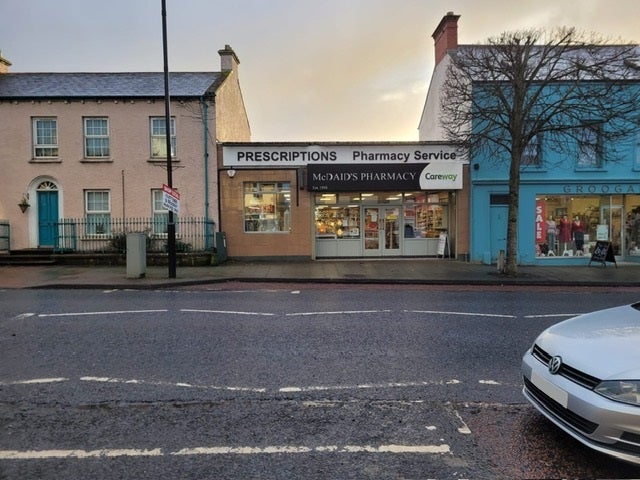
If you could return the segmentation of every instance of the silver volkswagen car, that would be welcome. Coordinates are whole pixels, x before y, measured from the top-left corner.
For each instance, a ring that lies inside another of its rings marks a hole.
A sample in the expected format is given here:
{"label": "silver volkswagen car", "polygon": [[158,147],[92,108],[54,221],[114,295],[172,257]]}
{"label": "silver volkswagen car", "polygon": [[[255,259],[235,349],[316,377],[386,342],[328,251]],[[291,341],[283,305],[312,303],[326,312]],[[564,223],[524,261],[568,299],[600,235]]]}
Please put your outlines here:
{"label": "silver volkswagen car", "polygon": [[631,463],[640,464],[640,302],[634,304],[594,312],[572,318],[552,326],[541,333],[523,357],[522,370],[524,381],[523,394],[533,406],[560,428],[587,446],[601,452]]}

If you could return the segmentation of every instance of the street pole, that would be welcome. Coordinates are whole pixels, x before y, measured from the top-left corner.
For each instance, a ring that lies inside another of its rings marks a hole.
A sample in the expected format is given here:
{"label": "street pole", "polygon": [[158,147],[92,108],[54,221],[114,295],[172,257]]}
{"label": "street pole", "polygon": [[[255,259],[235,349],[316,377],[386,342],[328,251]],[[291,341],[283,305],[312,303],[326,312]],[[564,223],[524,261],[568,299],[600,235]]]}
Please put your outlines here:
{"label": "street pole", "polygon": [[[162,0],[162,21],[163,43],[164,71],[165,120],[166,149],[167,161],[167,186],[171,189],[173,188],[172,175],[171,142],[170,105],[169,84],[168,62],[167,39],[166,12],[166,0]],[[176,235],[173,211],[169,210],[168,216],[167,235],[168,265],[168,278],[176,278]]]}

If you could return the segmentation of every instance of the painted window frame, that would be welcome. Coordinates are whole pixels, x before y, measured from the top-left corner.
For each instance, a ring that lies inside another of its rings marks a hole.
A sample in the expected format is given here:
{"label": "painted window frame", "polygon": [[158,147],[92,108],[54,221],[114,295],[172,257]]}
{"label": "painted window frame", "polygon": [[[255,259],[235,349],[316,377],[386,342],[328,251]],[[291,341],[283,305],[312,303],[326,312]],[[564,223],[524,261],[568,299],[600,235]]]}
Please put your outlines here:
{"label": "painted window frame", "polygon": [[[166,237],[168,233],[169,211],[163,205],[163,189],[152,189],[151,194],[151,205],[153,222],[152,235],[157,236]],[[175,213],[174,215],[174,222],[175,220]]]}
{"label": "painted window frame", "polygon": [[579,128],[577,143],[576,169],[581,170],[598,170],[603,168],[603,139],[602,130],[603,126],[601,122],[594,121],[584,123]]}
{"label": "painted window frame", "polygon": [[[90,116],[83,118],[84,148],[84,158],[93,159],[104,159],[110,157],[110,127],[108,117],[94,117]],[[104,126],[90,125],[90,123],[104,122]],[[98,145],[90,145],[95,142]]]}
{"label": "painted window frame", "polygon": [[[84,191],[86,227],[86,236],[106,236],[111,234],[111,192],[107,189],[93,189]],[[99,195],[103,199],[93,198]]]}
{"label": "painted window frame", "polygon": [[525,147],[521,158],[520,165],[522,168],[527,167],[540,168],[543,164],[543,134],[539,133],[535,135]]}
{"label": "painted window frame", "polygon": [[[166,147],[166,121],[165,117],[150,117],[149,129],[150,135],[150,153],[151,159],[157,160],[158,159],[166,160],[167,156]],[[170,117],[171,153],[172,158],[176,158],[176,122],[175,117]]]}
{"label": "painted window frame", "polygon": [[[54,159],[59,158],[58,122],[57,117],[32,117],[33,146],[33,158],[37,160],[40,159]],[[49,123],[48,133],[44,130],[45,123]]]}

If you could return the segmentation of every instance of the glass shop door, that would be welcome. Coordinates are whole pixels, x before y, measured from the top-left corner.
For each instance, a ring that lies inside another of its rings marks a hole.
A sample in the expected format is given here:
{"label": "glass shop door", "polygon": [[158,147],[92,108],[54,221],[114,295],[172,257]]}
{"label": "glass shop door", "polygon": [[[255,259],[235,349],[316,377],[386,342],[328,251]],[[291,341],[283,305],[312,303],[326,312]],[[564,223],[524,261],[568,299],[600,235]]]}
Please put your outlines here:
{"label": "glass shop door", "polygon": [[387,256],[400,255],[400,207],[377,207],[364,207],[363,224],[364,238],[364,256]]}

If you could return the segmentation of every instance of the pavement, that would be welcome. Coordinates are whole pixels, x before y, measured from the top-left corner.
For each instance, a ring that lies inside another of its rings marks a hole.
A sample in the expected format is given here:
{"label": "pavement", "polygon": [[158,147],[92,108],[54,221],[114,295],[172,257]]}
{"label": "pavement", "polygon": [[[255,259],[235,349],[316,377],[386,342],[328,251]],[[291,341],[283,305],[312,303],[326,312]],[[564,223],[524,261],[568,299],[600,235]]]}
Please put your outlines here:
{"label": "pavement", "polygon": [[450,259],[419,259],[405,258],[401,259],[309,260],[295,261],[254,261],[230,260],[220,265],[201,267],[177,267],[175,278],[169,278],[168,267],[144,266],[134,271],[137,275],[128,275],[126,266],[78,266],[74,265],[0,266],[0,289],[46,288],[143,289],[173,288],[194,285],[204,285],[228,282],[330,283],[357,284],[413,284],[436,285],[488,285],[618,287],[640,287],[640,263],[631,263],[583,264],[568,266],[520,266],[516,277],[510,277],[499,273],[496,266],[466,262]]}

